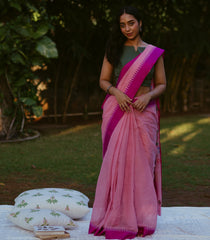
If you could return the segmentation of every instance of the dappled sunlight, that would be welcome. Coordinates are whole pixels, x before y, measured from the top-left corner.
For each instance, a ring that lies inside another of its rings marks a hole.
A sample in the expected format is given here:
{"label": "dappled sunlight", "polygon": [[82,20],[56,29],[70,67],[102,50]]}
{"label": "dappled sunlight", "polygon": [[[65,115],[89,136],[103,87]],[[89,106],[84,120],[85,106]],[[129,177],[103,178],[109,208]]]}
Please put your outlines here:
{"label": "dappled sunlight", "polygon": [[179,154],[179,155],[184,153],[186,151],[186,147],[184,144],[180,145],[179,145],[168,153],[173,155],[176,154],[174,155],[178,154]]}
{"label": "dappled sunlight", "polygon": [[195,127],[196,126],[192,123],[186,123],[182,124],[173,128],[173,130],[168,133],[168,137],[178,137],[189,132],[193,131]]}
{"label": "dappled sunlight", "polygon": [[88,128],[96,124],[89,124],[85,125],[79,125],[75,127],[67,129],[63,131],[62,131],[55,136],[60,136],[67,135],[71,133],[75,133],[81,130],[87,129]]}
{"label": "dappled sunlight", "polygon": [[165,129],[160,129],[160,134],[167,134],[167,133],[169,130],[169,128],[163,128]]}
{"label": "dappled sunlight", "polygon": [[189,118],[190,122],[185,122],[177,123],[177,125],[172,126],[161,129],[160,133],[161,135],[161,143],[165,145],[166,146],[163,146],[168,148],[166,156],[167,155],[172,155],[176,156],[178,155],[183,157],[184,155],[189,156],[189,154],[193,155],[193,150],[194,152],[197,146],[197,148],[196,152],[200,152],[203,147],[204,149],[204,144],[201,145],[203,146],[199,146],[199,141],[196,140],[199,139],[208,134],[207,126],[210,122],[210,118],[209,117],[205,118],[201,118],[196,121],[192,121],[194,120]]}
{"label": "dappled sunlight", "polygon": [[161,143],[165,143],[176,138],[180,138],[181,142],[186,142],[191,140],[197,136],[197,135],[202,133],[202,130],[203,126],[201,125],[210,124],[210,117],[206,117],[208,118],[202,118],[196,121],[197,122],[186,123],[182,123],[172,128],[164,128],[160,130],[161,138]]}
{"label": "dappled sunlight", "polygon": [[210,117],[206,118],[200,119],[197,121],[197,124],[210,124]]}
{"label": "dappled sunlight", "polygon": [[162,139],[161,140],[162,143],[164,143],[177,137],[180,137],[185,134],[189,133],[193,131],[195,127],[195,124],[193,123],[183,123],[185,124],[181,124],[177,126],[170,130],[166,129],[167,131],[164,132],[163,129],[161,133],[166,134],[166,136]]}
{"label": "dappled sunlight", "polygon": [[202,132],[201,131],[200,129],[187,135],[182,139],[184,142],[188,141],[192,139],[197,135]]}

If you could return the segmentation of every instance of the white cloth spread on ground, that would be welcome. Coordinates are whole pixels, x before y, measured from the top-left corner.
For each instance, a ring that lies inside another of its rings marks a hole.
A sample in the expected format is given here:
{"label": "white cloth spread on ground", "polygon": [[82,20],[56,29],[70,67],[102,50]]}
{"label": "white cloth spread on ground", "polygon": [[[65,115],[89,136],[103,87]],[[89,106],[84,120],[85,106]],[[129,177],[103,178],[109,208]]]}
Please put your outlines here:
{"label": "white cloth spread on ground", "polygon": [[[158,217],[158,221],[156,230],[154,234],[146,237],[145,238],[137,237],[134,239],[157,240],[210,240],[210,207],[162,207],[162,216]],[[0,239],[5,240],[35,240],[39,238],[34,237],[33,232],[28,231],[20,228],[16,226],[7,219],[7,215],[13,206],[9,205],[0,205]],[[88,234],[89,222],[90,222],[91,210],[88,215],[82,219],[76,221],[79,225],[77,229],[69,231],[71,237],[68,239],[75,240],[90,240],[105,239],[105,237],[103,236],[98,237]]]}

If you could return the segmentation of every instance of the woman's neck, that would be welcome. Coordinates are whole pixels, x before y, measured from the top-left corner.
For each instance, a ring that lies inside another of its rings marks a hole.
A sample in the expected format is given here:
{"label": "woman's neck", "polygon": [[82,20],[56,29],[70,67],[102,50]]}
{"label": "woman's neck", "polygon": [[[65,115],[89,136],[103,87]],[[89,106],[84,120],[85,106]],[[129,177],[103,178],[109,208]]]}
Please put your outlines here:
{"label": "woman's neck", "polygon": [[142,46],[142,47],[146,46],[146,45],[145,41],[144,43],[140,36],[138,37],[137,37],[134,39],[127,39],[125,43],[125,45],[129,46],[133,46],[135,49],[136,51],[137,49],[137,48]]}

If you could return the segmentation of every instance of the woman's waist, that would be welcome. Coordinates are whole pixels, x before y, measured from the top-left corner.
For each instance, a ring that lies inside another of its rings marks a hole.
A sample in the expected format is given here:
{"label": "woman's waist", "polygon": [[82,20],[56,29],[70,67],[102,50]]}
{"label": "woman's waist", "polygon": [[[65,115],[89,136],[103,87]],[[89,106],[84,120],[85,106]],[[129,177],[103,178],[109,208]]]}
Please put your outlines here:
{"label": "woman's waist", "polygon": [[136,97],[138,97],[151,91],[151,88],[146,86],[141,86],[138,90],[135,96]]}
{"label": "woman's waist", "polygon": [[[133,102],[138,99],[141,95],[145,94],[151,91],[151,88],[149,88],[151,87],[141,86],[138,90],[133,99]],[[110,95],[106,101],[106,103],[108,99],[108,102],[113,103],[110,105],[114,106],[112,105],[118,105],[116,98],[114,95]],[[118,89],[122,91],[119,87]],[[125,93],[126,95],[126,92]]]}

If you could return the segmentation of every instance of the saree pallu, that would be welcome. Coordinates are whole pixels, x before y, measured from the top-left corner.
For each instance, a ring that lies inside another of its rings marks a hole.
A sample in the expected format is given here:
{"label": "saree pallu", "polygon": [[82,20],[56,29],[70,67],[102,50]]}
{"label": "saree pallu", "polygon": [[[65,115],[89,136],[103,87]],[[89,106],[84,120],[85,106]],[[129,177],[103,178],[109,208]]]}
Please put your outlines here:
{"label": "saree pallu", "polygon": [[[130,106],[131,112],[120,112],[115,96],[109,96],[106,101],[103,107],[102,135],[103,145],[103,160],[97,184],[94,204],[90,223],[89,232],[95,235],[100,235],[104,234],[107,239],[120,239],[133,238],[140,234],[143,236],[151,234],[155,231],[157,220],[157,214],[160,214],[161,194],[160,187],[161,179],[160,177],[161,169],[160,151],[158,141],[158,115],[155,101],[151,101],[143,112],[139,112]],[[124,73],[122,72],[121,80],[118,85],[119,89],[123,90],[126,94],[131,96],[135,101],[137,98],[132,97],[127,86],[131,84],[131,76],[126,78],[127,69]],[[120,117],[115,117],[116,123],[113,120],[113,115],[117,116],[120,113]],[[135,59],[129,68],[135,64]],[[110,128],[110,124],[115,126]],[[108,142],[106,147],[105,145],[106,141]],[[107,133],[109,135],[107,140]]]}

